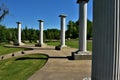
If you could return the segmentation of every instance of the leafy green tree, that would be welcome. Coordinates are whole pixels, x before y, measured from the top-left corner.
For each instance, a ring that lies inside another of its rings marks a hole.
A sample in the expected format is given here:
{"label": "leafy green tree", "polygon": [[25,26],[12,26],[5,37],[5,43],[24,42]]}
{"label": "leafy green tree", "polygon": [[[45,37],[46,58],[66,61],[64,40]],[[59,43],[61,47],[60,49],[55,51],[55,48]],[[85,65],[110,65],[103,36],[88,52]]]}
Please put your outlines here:
{"label": "leafy green tree", "polygon": [[27,34],[27,38],[25,38],[31,42],[35,42],[39,39],[38,38],[39,35],[37,35],[38,33],[36,32],[38,31],[32,28],[30,29],[28,29]]}
{"label": "leafy green tree", "polygon": [[[75,22],[71,21],[68,22],[66,34],[66,38],[72,38],[73,39],[78,38],[79,33],[78,35],[79,31],[79,20]],[[92,23],[89,19],[87,22],[87,39],[90,39],[92,36]]]}
{"label": "leafy green tree", "polygon": [[7,41],[10,41],[17,42],[17,28],[6,28],[6,32],[5,30],[6,34],[5,32],[7,39],[6,37]]}
{"label": "leafy green tree", "polygon": [[93,23],[89,20],[88,19],[87,26],[87,39],[90,39],[93,35]]}
{"label": "leafy green tree", "polygon": [[27,26],[26,26],[24,30],[23,29],[25,36],[25,40],[28,40],[29,34]]}
{"label": "leafy green tree", "polygon": [[12,40],[14,43],[17,43],[17,37],[15,32],[13,32],[12,35],[13,35]]}
{"label": "leafy green tree", "polygon": [[1,25],[0,26],[0,42],[6,42],[6,27]]}
{"label": "leafy green tree", "polygon": [[56,29],[53,29],[54,33],[54,39],[59,40],[60,38],[60,30]]}
{"label": "leafy green tree", "polygon": [[8,41],[12,41],[12,33],[8,28],[6,31],[6,37]]}
{"label": "leafy green tree", "polygon": [[66,37],[67,38],[75,38],[73,39],[78,38],[78,27],[77,22],[69,21],[67,26]]}
{"label": "leafy green tree", "polygon": [[56,39],[56,40],[60,39],[60,30],[56,29],[46,29],[48,30],[44,30],[44,35],[46,39],[50,39],[51,40]]}
{"label": "leafy green tree", "polygon": [[75,23],[73,21],[69,21],[67,26],[66,37],[68,38],[72,38],[73,34],[73,28]]}

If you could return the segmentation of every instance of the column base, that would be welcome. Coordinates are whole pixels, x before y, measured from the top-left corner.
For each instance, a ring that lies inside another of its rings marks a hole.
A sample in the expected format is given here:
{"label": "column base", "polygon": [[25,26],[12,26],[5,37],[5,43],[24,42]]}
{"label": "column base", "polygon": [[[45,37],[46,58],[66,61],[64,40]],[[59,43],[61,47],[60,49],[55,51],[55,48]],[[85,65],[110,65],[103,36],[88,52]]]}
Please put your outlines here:
{"label": "column base", "polygon": [[46,47],[46,44],[42,44],[38,43],[34,45],[37,47]]}
{"label": "column base", "polygon": [[77,52],[72,52],[72,56],[73,60],[92,60],[92,56],[91,52],[87,51],[88,52],[79,51],[75,51]]}
{"label": "column base", "polygon": [[66,46],[58,45],[60,46],[55,46],[55,50],[63,50],[61,49],[68,47],[65,45]]}

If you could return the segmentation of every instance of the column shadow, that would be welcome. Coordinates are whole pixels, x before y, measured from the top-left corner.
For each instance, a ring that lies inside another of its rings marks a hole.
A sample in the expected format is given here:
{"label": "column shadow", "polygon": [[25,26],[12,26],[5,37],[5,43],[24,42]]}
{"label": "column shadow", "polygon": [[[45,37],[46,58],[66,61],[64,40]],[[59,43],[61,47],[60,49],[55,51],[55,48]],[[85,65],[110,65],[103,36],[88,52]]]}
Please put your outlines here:
{"label": "column shadow", "polygon": [[55,50],[55,48],[32,48],[35,50]]}
{"label": "column shadow", "polygon": [[15,59],[15,61],[22,60],[34,60],[34,59],[38,60],[42,60],[55,59],[65,59],[72,60],[74,59],[70,56],[63,57],[61,56],[52,56],[44,55],[48,57],[44,58],[42,58],[36,57],[38,58],[34,57],[22,57]]}
{"label": "column shadow", "polygon": [[73,57],[71,56],[61,57],[63,56],[49,56],[49,58],[54,59],[64,59],[73,60]]}

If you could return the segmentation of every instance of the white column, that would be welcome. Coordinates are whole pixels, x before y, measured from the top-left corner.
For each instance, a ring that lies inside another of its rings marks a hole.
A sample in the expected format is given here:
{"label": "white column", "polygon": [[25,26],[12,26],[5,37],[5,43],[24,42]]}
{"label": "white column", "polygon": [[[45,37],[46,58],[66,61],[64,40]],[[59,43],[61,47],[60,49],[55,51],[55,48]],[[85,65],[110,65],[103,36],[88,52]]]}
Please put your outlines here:
{"label": "white column", "polygon": [[38,20],[39,24],[40,33],[39,34],[39,43],[42,47],[43,43],[43,25],[44,21],[42,20]]}
{"label": "white column", "polygon": [[83,51],[86,52],[87,50],[87,4],[88,0],[78,0],[77,4],[78,2],[79,4],[79,51]]}
{"label": "white column", "polygon": [[18,45],[22,44],[21,43],[21,22],[15,22],[17,23],[18,33]]}
{"label": "white column", "polygon": [[94,0],[93,10],[93,23],[94,21],[93,28],[93,51],[92,58],[93,56],[92,65],[92,80],[120,80],[120,1],[118,0]]}
{"label": "white column", "polygon": [[58,16],[61,18],[61,47],[65,47],[65,32],[66,20],[66,15],[63,14]]}
{"label": "white column", "polygon": [[89,51],[87,51],[87,4],[89,0],[77,0],[77,2],[79,5],[79,47],[77,51],[76,52],[72,52],[72,56],[74,60],[91,60],[92,58],[91,52]]}

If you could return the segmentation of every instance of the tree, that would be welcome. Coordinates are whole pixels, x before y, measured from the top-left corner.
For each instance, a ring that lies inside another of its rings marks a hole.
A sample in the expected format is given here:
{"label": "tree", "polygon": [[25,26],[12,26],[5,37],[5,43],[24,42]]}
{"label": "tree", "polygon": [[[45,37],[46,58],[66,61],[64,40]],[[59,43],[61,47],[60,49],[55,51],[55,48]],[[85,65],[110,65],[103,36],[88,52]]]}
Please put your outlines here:
{"label": "tree", "polygon": [[[5,26],[0,25],[0,42],[7,42],[7,36],[6,38],[7,31]],[[8,7],[7,9],[3,3],[0,7],[0,22],[3,18],[4,20],[4,18],[9,12]],[[9,36],[9,38],[10,38],[10,37]]]}
{"label": "tree", "polygon": [[66,37],[67,38],[72,38],[73,39],[78,38],[78,27],[77,22],[69,21],[67,26]]}
{"label": "tree", "polygon": [[22,40],[28,40],[28,39],[29,35],[28,37],[29,34],[27,26],[26,25],[25,29],[22,30]]}
{"label": "tree", "polygon": [[56,40],[60,39],[60,30],[56,29],[46,29],[48,30],[44,30],[44,35],[46,39],[51,39],[49,40],[56,39]]}
{"label": "tree", "polygon": [[0,42],[6,42],[6,27],[1,25],[0,26]]}
{"label": "tree", "polygon": [[73,28],[75,23],[73,21],[69,21],[67,26],[66,37],[68,38],[72,38],[73,34]]}
{"label": "tree", "polygon": [[18,42],[17,41],[17,28],[7,28],[6,31],[6,36],[8,41]]}
{"label": "tree", "polygon": [[[74,22],[70,20],[68,23],[67,28],[66,34],[66,38],[72,38],[73,39],[78,38],[79,33],[78,35],[79,31],[79,20],[75,22]],[[87,39],[90,39],[92,36],[92,22],[89,20],[87,20]]]}
{"label": "tree", "polygon": [[87,39],[90,39],[93,35],[93,23],[89,20],[88,19],[87,26]]}
{"label": "tree", "polygon": [[0,6],[0,22],[9,12],[8,8],[3,4]]}
{"label": "tree", "polygon": [[6,37],[8,41],[12,41],[12,31],[11,33],[10,29],[6,29]]}

